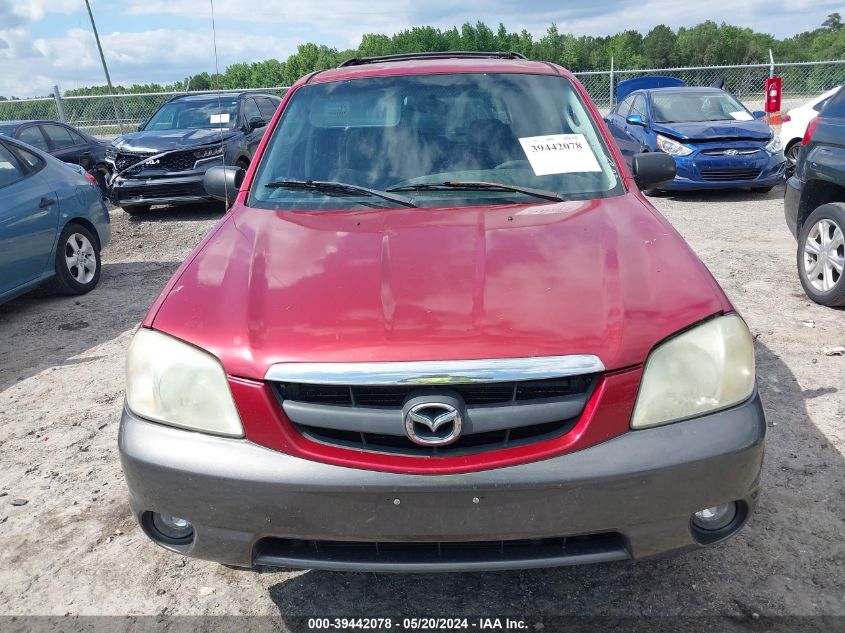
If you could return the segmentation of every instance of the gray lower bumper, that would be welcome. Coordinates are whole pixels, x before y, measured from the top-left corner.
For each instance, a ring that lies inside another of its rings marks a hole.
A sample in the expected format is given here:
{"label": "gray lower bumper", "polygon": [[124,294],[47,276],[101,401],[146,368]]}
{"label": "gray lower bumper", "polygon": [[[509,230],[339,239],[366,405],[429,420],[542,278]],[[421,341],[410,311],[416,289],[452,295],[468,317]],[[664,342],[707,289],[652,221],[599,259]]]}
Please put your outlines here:
{"label": "gray lower bumper", "polygon": [[[307,568],[427,571],[535,567],[645,557],[701,546],[689,524],[692,512],[737,499],[745,510],[735,527],[740,527],[756,503],[764,447],[765,421],[758,395],[734,409],[684,422],[628,433],[591,448],[547,460],[505,468],[455,475],[410,475],[353,469],[299,459],[243,440],[227,439],[171,428],[141,420],[124,410],[119,437],[119,446],[133,511],[140,521],[146,512],[164,512],[191,520],[196,534],[192,544],[165,547],[186,554],[242,567],[258,563]],[[587,546],[561,550],[556,556],[541,548],[493,556],[437,551],[422,558],[392,557],[387,553],[354,556],[296,548],[289,543],[306,541],[404,543],[504,541],[600,534],[616,535],[597,549]]]}
{"label": "gray lower bumper", "polygon": [[111,184],[111,200],[117,205],[142,205],[190,203],[215,200],[206,193],[203,183],[204,172],[186,172],[179,176],[121,177],[116,177]]}

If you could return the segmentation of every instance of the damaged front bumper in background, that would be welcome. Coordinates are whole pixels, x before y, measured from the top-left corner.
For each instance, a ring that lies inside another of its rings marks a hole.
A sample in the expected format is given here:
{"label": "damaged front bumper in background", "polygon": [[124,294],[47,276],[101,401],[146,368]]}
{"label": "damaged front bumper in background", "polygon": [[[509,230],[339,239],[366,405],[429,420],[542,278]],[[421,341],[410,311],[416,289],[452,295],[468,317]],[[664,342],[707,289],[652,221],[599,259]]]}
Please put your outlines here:
{"label": "damaged front bumper in background", "polygon": [[112,175],[108,181],[108,196],[115,205],[122,206],[131,205],[176,204],[211,201],[215,200],[207,194],[203,185],[204,172],[210,167],[223,164],[223,147],[219,142],[187,149],[180,149],[157,153],[143,153],[110,149],[105,160],[112,169]]}

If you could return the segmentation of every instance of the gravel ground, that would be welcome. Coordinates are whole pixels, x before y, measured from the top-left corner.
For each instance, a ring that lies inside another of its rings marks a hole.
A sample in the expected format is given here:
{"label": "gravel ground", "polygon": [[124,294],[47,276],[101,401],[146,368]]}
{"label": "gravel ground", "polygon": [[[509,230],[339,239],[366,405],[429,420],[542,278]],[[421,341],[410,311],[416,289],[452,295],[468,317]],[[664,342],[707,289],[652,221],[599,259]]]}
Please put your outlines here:
{"label": "gravel ground", "polygon": [[116,444],[122,399],[124,354],[133,329],[176,266],[222,215],[217,209],[159,209],[138,221],[115,209],[112,214],[114,240],[105,252],[100,288],[81,299],[28,295],[0,308],[0,614],[252,614],[297,615],[454,614],[709,615],[845,615],[844,475],[845,435],[845,356],[826,356],[823,348],[845,344],[845,311],[820,307],[805,299],[795,271],[795,244],[783,221],[782,188],[764,196],[743,192],[664,197],[652,199],[704,260],[747,320],[757,342],[758,376],[770,427],[759,509],[745,530],[723,546],[662,560],[536,571],[431,576],[237,570],[168,553],[149,542],[130,517]]}

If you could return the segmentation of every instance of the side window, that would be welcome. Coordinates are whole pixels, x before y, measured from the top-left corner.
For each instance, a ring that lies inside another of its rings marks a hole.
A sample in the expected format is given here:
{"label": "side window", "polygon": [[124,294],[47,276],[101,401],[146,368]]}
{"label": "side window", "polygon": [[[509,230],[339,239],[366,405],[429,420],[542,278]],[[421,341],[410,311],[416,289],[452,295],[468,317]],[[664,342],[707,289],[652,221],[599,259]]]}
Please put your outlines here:
{"label": "side window", "polygon": [[622,102],[617,105],[616,114],[625,118],[628,115],[634,96],[627,96]]}
{"label": "side window", "polygon": [[7,186],[24,178],[24,172],[17,159],[12,153],[4,144],[0,143],[0,188]]}
{"label": "side window", "polygon": [[277,106],[278,105],[268,98],[264,97],[257,97],[256,101],[261,112],[262,117],[269,121],[275,113]]}
{"label": "side window", "polygon": [[30,172],[37,170],[43,164],[43,160],[35,154],[17,146],[15,150],[17,154],[26,164]]}
{"label": "side window", "polygon": [[631,107],[630,115],[638,115],[645,121],[647,117],[647,113],[646,102],[645,98],[641,93],[635,97]]}
{"label": "side window", "polygon": [[254,118],[264,118],[255,102],[252,98],[246,98],[244,101],[244,119],[248,122]]}
{"label": "side window", "polygon": [[18,139],[41,150],[46,152],[49,151],[46,141],[41,131],[38,126],[31,126],[23,129],[17,136]]}
{"label": "side window", "polygon": [[44,132],[50,140],[55,149],[61,149],[77,145],[81,142],[81,138],[79,137],[74,138],[69,130],[61,126],[49,124],[45,124],[43,127]]}

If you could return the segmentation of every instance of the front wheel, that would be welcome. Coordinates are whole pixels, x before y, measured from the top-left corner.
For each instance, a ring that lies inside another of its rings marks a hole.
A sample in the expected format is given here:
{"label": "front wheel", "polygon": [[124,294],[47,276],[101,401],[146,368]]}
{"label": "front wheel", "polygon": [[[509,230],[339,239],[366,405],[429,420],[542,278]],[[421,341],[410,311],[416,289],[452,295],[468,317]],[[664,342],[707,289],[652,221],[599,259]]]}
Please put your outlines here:
{"label": "front wheel", "polygon": [[797,253],[797,263],[800,281],[808,297],[815,302],[827,306],[845,306],[845,241],[842,234],[845,229],[845,203],[828,203],[818,207],[803,224],[799,235]]}
{"label": "front wheel", "polygon": [[84,294],[94,289],[99,281],[101,270],[100,248],[97,240],[89,229],[79,224],[71,223],[64,228],[59,238],[55,256],[55,270],[56,274],[52,283],[52,289],[59,294],[71,295],[76,294]]}
{"label": "front wheel", "polygon": [[786,158],[792,169],[794,169],[797,163],[801,147],[801,143],[798,139],[789,145],[784,153]]}

